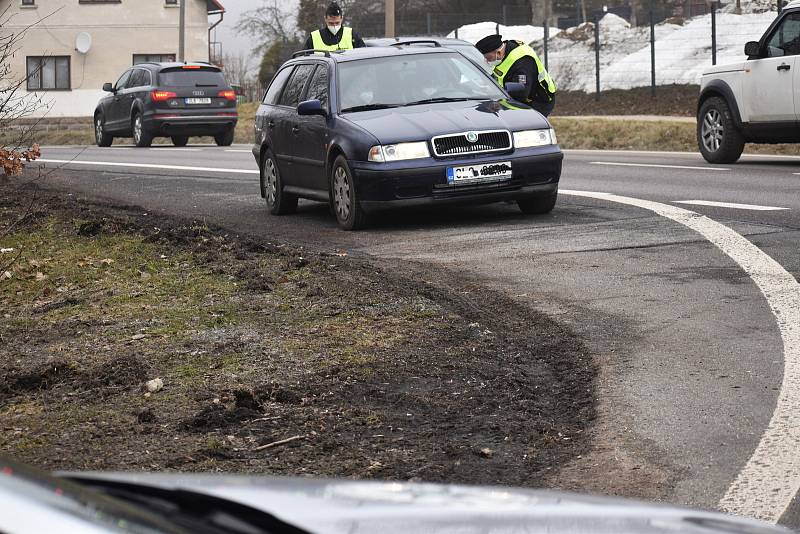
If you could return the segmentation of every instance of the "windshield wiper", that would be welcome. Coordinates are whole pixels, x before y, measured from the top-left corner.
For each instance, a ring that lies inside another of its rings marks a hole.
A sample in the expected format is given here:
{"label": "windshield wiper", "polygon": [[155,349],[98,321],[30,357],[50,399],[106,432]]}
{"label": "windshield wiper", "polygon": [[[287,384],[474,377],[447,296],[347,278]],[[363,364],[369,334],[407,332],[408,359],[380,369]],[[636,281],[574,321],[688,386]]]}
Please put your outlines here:
{"label": "windshield wiper", "polygon": [[455,102],[467,101],[474,100],[488,100],[491,98],[485,97],[435,97],[437,98],[432,98],[415,101],[405,104],[405,106],[411,106],[432,103]]}
{"label": "windshield wiper", "polygon": [[375,103],[371,104],[368,104],[350,107],[342,109],[341,112],[353,112],[373,110],[383,109],[394,108],[398,107],[398,104],[390,104]]}

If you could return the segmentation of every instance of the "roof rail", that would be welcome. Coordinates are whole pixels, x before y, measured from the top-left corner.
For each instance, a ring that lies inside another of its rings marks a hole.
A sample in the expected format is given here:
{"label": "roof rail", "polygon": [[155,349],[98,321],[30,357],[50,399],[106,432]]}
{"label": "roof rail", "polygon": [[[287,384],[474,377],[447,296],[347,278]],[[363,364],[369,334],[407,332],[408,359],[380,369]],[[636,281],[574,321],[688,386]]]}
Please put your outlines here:
{"label": "roof rail", "polygon": [[306,49],[304,50],[298,51],[292,54],[292,58],[314,54],[323,53],[326,57],[330,57],[330,52],[328,51],[312,49]]}
{"label": "roof rail", "polygon": [[435,47],[442,47],[441,43],[435,40],[407,40],[409,41],[404,41],[393,43],[392,42],[391,46],[399,46],[419,44],[429,44]]}
{"label": "roof rail", "polygon": [[214,64],[208,61],[184,61],[184,63],[192,63],[203,64],[212,65]]}

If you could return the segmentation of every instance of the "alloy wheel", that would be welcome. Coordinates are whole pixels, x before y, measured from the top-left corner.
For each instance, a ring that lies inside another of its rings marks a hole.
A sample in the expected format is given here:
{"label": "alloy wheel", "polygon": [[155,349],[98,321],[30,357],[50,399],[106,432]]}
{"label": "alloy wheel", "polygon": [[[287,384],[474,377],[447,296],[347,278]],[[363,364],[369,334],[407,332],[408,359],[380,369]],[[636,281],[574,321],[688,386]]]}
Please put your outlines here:
{"label": "alloy wheel", "polygon": [[271,206],[275,205],[277,190],[277,173],[274,162],[271,157],[265,158],[264,169],[265,192],[266,198],[266,202]]}
{"label": "alloy wheel", "polygon": [[710,152],[716,152],[720,147],[722,143],[724,134],[724,128],[720,112],[716,109],[711,108],[706,112],[701,129],[701,136],[704,147]]}
{"label": "alloy wheel", "polygon": [[140,142],[142,135],[142,122],[141,115],[137,115],[134,120],[134,139],[137,144]]}
{"label": "alloy wheel", "polygon": [[350,216],[351,209],[350,186],[349,181],[345,169],[341,167],[337,167],[334,173],[334,182],[333,184],[335,209],[339,220],[346,221]]}
{"label": "alloy wheel", "polygon": [[101,144],[103,137],[103,125],[102,120],[99,116],[96,120],[95,125],[96,140],[97,144]]}

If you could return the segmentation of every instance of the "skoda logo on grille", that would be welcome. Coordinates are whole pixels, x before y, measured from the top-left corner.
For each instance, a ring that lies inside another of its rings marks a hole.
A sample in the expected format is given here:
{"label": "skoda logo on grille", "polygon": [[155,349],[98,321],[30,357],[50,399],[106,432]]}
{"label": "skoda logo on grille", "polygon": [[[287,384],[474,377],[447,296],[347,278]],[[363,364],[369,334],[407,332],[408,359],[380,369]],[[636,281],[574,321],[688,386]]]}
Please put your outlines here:
{"label": "skoda logo on grille", "polygon": [[478,135],[475,131],[471,131],[466,133],[466,138],[468,142],[472,143],[476,143],[478,140]]}

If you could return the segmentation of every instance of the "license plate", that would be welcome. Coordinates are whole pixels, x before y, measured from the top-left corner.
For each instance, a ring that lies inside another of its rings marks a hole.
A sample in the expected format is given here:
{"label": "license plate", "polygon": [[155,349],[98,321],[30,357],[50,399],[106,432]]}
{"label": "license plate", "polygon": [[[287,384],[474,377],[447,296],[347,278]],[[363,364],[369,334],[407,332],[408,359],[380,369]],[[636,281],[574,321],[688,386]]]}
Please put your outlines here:
{"label": "license plate", "polygon": [[498,162],[492,163],[447,168],[447,174],[448,184],[454,184],[480,182],[495,181],[511,178],[512,174],[511,162]]}
{"label": "license plate", "polygon": [[184,102],[188,105],[207,104],[211,104],[211,98],[186,98]]}

